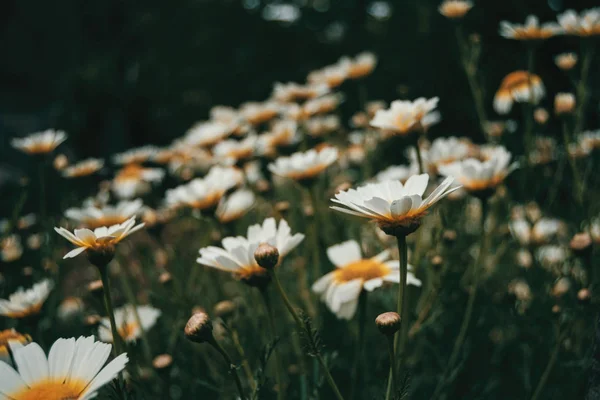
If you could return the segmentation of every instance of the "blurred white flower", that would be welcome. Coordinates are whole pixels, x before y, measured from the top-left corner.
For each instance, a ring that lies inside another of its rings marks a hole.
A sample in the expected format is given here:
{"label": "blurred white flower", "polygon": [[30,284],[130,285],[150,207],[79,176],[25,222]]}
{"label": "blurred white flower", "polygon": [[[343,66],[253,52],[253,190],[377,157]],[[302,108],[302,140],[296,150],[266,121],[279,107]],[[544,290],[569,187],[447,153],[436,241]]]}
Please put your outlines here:
{"label": "blurred white flower", "polygon": [[62,175],[67,178],[74,178],[92,175],[93,174],[101,170],[104,166],[104,160],[100,159],[93,158],[89,158],[67,167],[62,171]]}
{"label": "blurred white flower", "polygon": [[64,131],[59,131],[50,129],[45,131],[33,133],[23,138],[13,138],[11,141],[11,146],[27,154],[45,154],[51,152],[68,138]]}
{"label": "blurred white flower", "polygon": [[[115,320],[119,336],[127,343],[135,341],[141,337],[142,331],[147,331],[154,326],[161,315],[160,310],[147,305],[138,306],[134,310],[134,305],[129,305],[119,308],[114,311]],[[99,339],[104,342],[113,343],[113,338],[109,319],[105,317],[102,320],[98,330]],[[136,309],[139,317],[139,322],[135,314]]]}
{"label": "blurred white flower", "polygon": [[545,23],[540,25],[537,17],[533,15],[529,15],[526,20],[524,25],[512,23],[505,21],[500,21],[500,35],[506,38],[520,40],[535,40],[546,39],[564,32],[561,26],[555,23]]}
{"label": "blurred white flower", "polygon": [[447,18],[452,19],[459,19],[465,16],[466,13],[473,7],[473,3],[471,1],[461,0],[446,0],[439,6],[438,10],[441,14]]}
{"label": "blurred white flower", "polygon": [[538,75],[530,74],[526,71],[516,71],[507,75],[503,80],[495,95],[493,104],[495,111],[499,114],[507,114],[511,109],[514,102],[521,103],[526,103],[537,104],[545,95],[545,89],[542,80]]}
{"label": "blurred white flower", "polygon": [[121,153],[119,153],[113,156],[113,162],[118,165],[135,164],[141,164],[152,159],[156,154],[159,150],[158,147],[151,145],[148,145],[137,148],[134,148]]}
{"label": "blurred white flower", "polygon": [[112,190],[118,198],[124,199],[128,199],[148,193],[151,189],[151,183],[161,182],[163,179],[165,174],[164,170],[157,168],[147,168],[137,164],[128,164],[118,171],[111,184]]}
{"label": "blurred white flower", "polygon": [[418,174],[418,167],[412,163],[410,166],[401,165],[395,166],[391,166],[383,170],[376,174],[375,179],[377,182],[392,181],[399,181],[404,183],[413,175]]}
{"label": "blurred white flower", "polygon": [[297,152],[288,157],[280,157],[268,165],[268,169],[276,175],[300,181],[306,181],[314,178],[327,169],[332,164],[338,160],[338,150],[332,147],[326,147],[318,151],[314,149],[305,152]]}
{"label": "blurred white flower", "polygon": [[54,286],[53,282],[48,279],[46,279],[34,284],[32,288],[25,290],[20,287],[17,291],[10,295],[8,300],[0,299],[0,315],[10,318],[22,318],[38,314]]}
{"label": "blurred white flower", "polygon": [[210,147],[231,135],[236,127],[235,123],[229,122],[226,123],[218,121],[209,121],[207,122],[199,122],[193,125],[185,134],[183,138],[184,143],[189,146],[199,146]]}
{"label": "blurred white flower", "polygon": [[413,101],[409,101],[397,100],[392,102],[389,109],[378,110],[369,125],[382,129],[386,136],[398,134],[403,135],[418,129],[424,129],[439,121],[439,114],[435,110],[439,101],[438,96],[430,99],[423,98],[419,98]]}
{"label": "blurred white flower", "polygon": [[586,36],[591,36],[600,35],[600,7],[595,7],[595,8],[584,10],[577,14],[577,12],[573,10],[568,10],[557,16],[558,22],[566,34],[585,37]]}
{"label": "blurred white flower", "polygon": [[89,206],[82,208],[71,208],[66,210],[64,214],[68,218],[75,221],[88,228],[93,229],[104,226],[111,226],[123,223],[129,219],[138,215],[142,211],[143,203],[141,199],[136,199],[132,201],[122,201],[114,206],[106,205],[101,207],[93,206]]}
{"label": "blurred white flower", "polygon": [[250,190],[244,189],[240,189],[220,201],[215,213],[220,223],[228,223],[238,219],[245,215],[253,206],[256,200],[254,193]]}
{"label": "blurred white flower", "polygon": [[23,253],[23,249],[20,237],[14,234],[3,238],[0,243],[1,258],[3,262],[12,262],[20,259]]}

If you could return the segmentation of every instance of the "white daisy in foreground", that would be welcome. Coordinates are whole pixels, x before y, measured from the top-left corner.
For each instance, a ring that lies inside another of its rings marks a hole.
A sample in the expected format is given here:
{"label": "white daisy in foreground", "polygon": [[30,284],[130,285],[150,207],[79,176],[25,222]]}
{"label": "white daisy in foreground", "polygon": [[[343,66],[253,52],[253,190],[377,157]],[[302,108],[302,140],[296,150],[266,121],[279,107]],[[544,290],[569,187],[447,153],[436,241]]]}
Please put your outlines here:
{"label": "white daisy in foreground", "polygon": [[158,152],[159,148],[155,146],[151,145],[148,145],[137,148],[133,148],[122,153],[117,154],[113,156],[113,160],[115,164],[123,165],[128,164],[141,164],[152,159]]}
{"label": "white daisy in foreground", "polygon": [[253,192],[247,189],[240,189],[230,195],[225,199],[222,199],[217,208],[215,213],[220,223],[228,223],[238,219],[245,215],[255,203],[256,198]]}
{"label": "white daisy in foreground", "polygon": [[13,138],[11,141],[11,145],[15,148],[27,154],[45,154],[51,152],[68,138],[65,131],[47,130],[35,133],[23,138]]}
{"label": "white daisy in foreground", "polygon": [[38,314],[54,286],[53,282],[47,279],[37,283],[31,288],[26,290],[22,288],[20,288],[14,293],[10,295],[8,300],[0,299],[0,315],[11,318],[22,318]]}
{"label": "white daisy in foreground", "polygon": [[123,200],[114,206],[106,205],[99,207],[91,205],[84,208],[71,208],[66,210],[64,214],[68,218],[79,223],[87,228],[92,229],[104,226],[111,226],[123,223],[129,219],[136,216],[142,211],[143,203],[141,199],[137,199],[132,201]]}
{"label": "white daisy in foreground", "polygon": [[559,34],[563,32],[562,28],[557,23],[545,23],[540,25],[537,17],[533,15],[529,15],[526,20],[524,25],[510,23],[506,21],[500,21],[500,35],[508,39],[525,40],[537,40],[546,39]]}
{"label": "white daisy in foreground", "polygon": [[[127,342],[131,342],[135,341],[141,337],[142,331],[147,331],[154,326],[161,315],[161,310],[145,305],[137,306],[137,311],[139,318],[138,322],[133,305],[127,305],[123,307],[116,309],[114,313],[118,332],[120,337]],[[104,342],[113,343],[113,338],[109,318],[103,318],[98,330],[99,339]]]}
{"label": "white daisy in foreground", "polygon": [[[399,273],[399,260],[389,260],[389,252],[385,251],[372,258],[366,259],[362,257],[359,244],[354,239],[332,246],[327,249],[328,259],[338,268],[323,276],[313,284],[312,289],[315,293],[319,294],[330,310],[340,319],[351,319],[356,311],[360,294],[363,290],[370,291],[380,287],[386,282],[398,283],[400,278]],[[417,286],[421,286],[421,281],[416,278],[412,272],[408,272],[406,283]],[[409,270],[413,268],[409,265]]]}
{"label": "white daisy in foreground", "polygon": [[100,227],[93,230],[87,229],[75,229],[73,234],[64,228],[54,228],[56,232],[78,247],[65,255],[62,259],[72,258],[87,250],[97,253],[114,252],[114,246],[129,235],[143,228],[143,223],[135,225],[135,217],[133,217],[121,224],[117,224],[109,227]]}
{"label": "white daisy in foreground", "polygon": [[18,372],[7,364],[0,361],[0,398],[10,400],[82,400],[94,398],[101,387],[111,382],[125,367],[128,361],[127,353],[123,353],[104,366],[111,353],[111,345],[95,341],[93,336],[66,339],[60,338],[53,344],[47,357],[41,347],[36,343],[31,343],[24,346],[11,346],[13,356]]}
{"label": "white daisy in foreground", "polygon": [[166,192],[166,204],[170,207],[174,208],[183,207],[188,207],[199,210],[213,210],[218,204],[228,190],[242,183],[243,179],[243,173],[238,168],[214,166],[204,178],[197,178],[183,185],[177,187]]}
{"label": "white daisy in foreground", "polygon": [[62,175],[67,178],[74,178],[88,176],[93,174],[99,171],[103,168],[104,164],[104,160],[94,158],[90,158],[79,162],[66,168],[62,171]]}
{"label": "white daisy in foreground", "polygon": [[461,187],[450,188],[454,180],[453,178],[447,178],[424,200],[423,195],[427,187],[429,179],[428,173],[410,177],[404,185],[399,181],[387,181],[369,184],[337,193],[331,201],[342,206],[331,206],[332,209],[345,213],[374,220],[385,233],[392,235],[407,235],[413,232],[420,226],[421,220],[430,208],[439,200]]}
{"label": "white daisy in foreground", "polygon": [[386,136],[395,135],[404,135],[416,130],[425,128],[439,121],[439,114],[435,110],[439,101],[438,96],[430,99],[420,98],[413,101],[409,101],[397,100],[392,102],[389,109],[377,110],[374,117],[369,124],[372,126],[384,130]]}
{"label": "white daisy in foreground", "polygon": [[600,7],[595,7],[595,8],[584,10],[579,14],[573,10],[568,10],[557,16],[558,22],[566,34],[578,36],[589,36],[600,35]]}
{"label": "white daisy in foreground", "polygon": [[150,183],[156,183],[161,182],[164,177],[165,173],[161,168],[147,168],[137,164],[128,164],[118,172],[112,182],[112,189],[116,196],[122,199],[128,199],[148,193],[150,191],[151,187]]}
{"label": "white daisy in foreground", "polygon": [[291,229],[286,221],[281,219],[278,226],[274,218],[267,218],[263,223],[250,226],[247,232],[247,237],[227,237],[222,240],[223,248],[211,246],[200,249],[200,256],[197,260],[198,263],[232,273],[237,278],[251,286],[264,287],[270,280],[267,270],[259,266],[255,260],[254,253],[261,243],[266,243],[277,248],[281,259],[301,243],[305,236],[299,233],[291,235]]}
{"label": "white daisy in foreground", "polygon": [[296,180],[302,182],[312,180],[338,159],[338,150],[332,147],[326,147],[318,151],[314,149],[305,152],[297,152],[288,157],[280,157],[268,165],[268,169],[276,175]]}
{"label": "white daisy in foreground", "polygon": [[12,343],[16,343],[24,345],[32,341],[30,335],[24,335],[19,333],[14,329],[7,329],[0,332],[0,362],[4,362],[10,365],[12,365],[9,346]]}
{"label": "white daisy in foreground", "polygon": [[508,175],[517,167],[517,163],[511,163],[511,153],[501,146],[495,146],[493,147],[483,147],[482,152],[483,160],[471,158],[446,165],[439,166],[439,173],[446,176],[453,176],[467,191],[477,193],[488,192],[503,182]]}

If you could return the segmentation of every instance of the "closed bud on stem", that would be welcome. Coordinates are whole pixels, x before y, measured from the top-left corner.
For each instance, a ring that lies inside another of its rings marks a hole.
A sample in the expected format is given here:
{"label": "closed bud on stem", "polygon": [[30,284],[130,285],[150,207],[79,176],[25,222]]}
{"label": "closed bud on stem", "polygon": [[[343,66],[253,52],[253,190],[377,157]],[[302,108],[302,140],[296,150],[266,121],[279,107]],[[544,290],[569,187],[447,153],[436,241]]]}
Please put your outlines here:
{"label": "closed bud on stem", "polygon": [[202,343],[214,340],[212,330],[213,332],[213,326],[211,321],[209,317],[205,312],[199,312],[192,315],[188,321],[184,329],[184,333],[189,340],[196,343]]}
{"label": "closed bud on stem", "polygon": [[173,359],[171,355],[167,354],[161,354],[157,356],[156,356],[152,362],[153,367],[157,370],[162,371],[168,370],[172,365],[173,361]]}
{"label": "closed bud on stem", "polygon": [[395,312],[388,312],[380,314],[376,319],[375,322],[378,328],[381,333],[387,336],[392,336],[400,329],[401,325],[401,318],[399,314]]}
{"label": "closed bud on stem", "polygon": [[554,103],[554,110],[557,115],[571,114],[574,111],[576,103],[575,96],[571,93],[559,93],[555,96]]}
{"label": "closed bud on stem", "polygon": [[575,234],[572,238],[570,242],[570,247],[573,252],[577,255],[581,256],[589,254],[592,248],[592,238],[587,232]]}
{"label": "closed bud on stem", "polygon": [[277,248],[266,243],[261,243],[255,251],[254,254],[255,259],[259,266],[268,270],[273,270],[279,261],[279,252]]}

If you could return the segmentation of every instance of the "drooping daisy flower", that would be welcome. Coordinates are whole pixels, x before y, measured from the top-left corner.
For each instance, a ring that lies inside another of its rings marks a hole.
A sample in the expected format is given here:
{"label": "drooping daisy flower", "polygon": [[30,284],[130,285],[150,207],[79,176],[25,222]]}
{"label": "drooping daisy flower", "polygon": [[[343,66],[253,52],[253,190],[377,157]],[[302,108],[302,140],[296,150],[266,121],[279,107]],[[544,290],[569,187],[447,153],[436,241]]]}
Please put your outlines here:
{"label": "drooping daisy flower", "polygon": [[114,155],[113,158],[114,163],[119,165],[134,164],[141,164],[152,159],[158,151],[158,147],[151,145],[147,145],[138,148],[134,148],[118,154]]}
{"label": "drooping daisy flower", "polygon": [[9,365],[12,365],[9,349],[9,342],[15,342],[19,344],[24,345],[32,341],[30,335],[24,335],[19,333],[14,329],[7,329],[0,332],[0,362],[3,362]]}
{"label": "drooping daisy flower", "polygon": [[253,157],[258,138],[256,135],[250,135],[240,141],[234,140],[227,140],[219,142],[213,149],[213,155],[228,165],[232,165],[238,162]]}
{"label": "drooping daisy flower", "polygon": [[183,141],[186,145],[207,147],[211,147],[232,134],[236,124],[216,121],[209,121],[207,122],[199,122],[193,125],[184,135]]}
{"label": "drooping daisy flower", "polygon": [[435,97],[430,99],[420,98],[413,101],[409,101],[397,100],[392,102],[389,109],[378,110],[370,123],[373,126],[381,129],[388,135],[404,135],[415,130],[425,128],[439,121],[439,114],[435,111],[439,98]]}
{"label": "drooping daisy flower", "polygon": [[375,177],[375,181],[379,182],[390,181],[399,181],[403,183],[407,181],[410,177],[418,173],[418,166],[412,164],[409,166],[401,165],[395,166],[391,166],[379,172]]}
{"label": "drooping daisy flower", "polygon": [[242,104],[239,111],[242,117],[252,125],[259,125],[269,121],[276,117],[281,112],[281,107],[278,103],[271,101],[261,103],[257,102],[250,102]]}
{"label": "drooping daisy flower", "polygon": [[331,206],[332,209],[349,214],[374,220],[385,233],[390,235],[407,234],[411,233],[419,227],[422,219],[430,207],[447,195],[460,187],[450,188],[454,178],[447,178],[424,200],[423,195],[427,187],[429,179],[428,173],[410,177],[404,185],[399,181],[389,181],[368,184],[364,186],[337,193],[331,201],[342,206]]}
{"label": "drooping daisy flower", "polygon": [[286,177],[301,182],[307,182],[313,179],[321,173],[338,159],[338,150],[332,147],[325,147],[319,151],[312,149],[306,152],[297,152],[288,157],[280,157],[268,165],[268,169],[273,173],[279,176]]}
{"label": "drooping daisy flower", "polygon": [[65,168],[62,172],[62,175],[67,178],[74,178],[88,176],[93,174],[99,171],[103,168],[104,164],[104,160],[100,159],[92,158],[87,159]]}
{"label": "drooping daisy flower", "polygon": [[578,14],[573,10],[568,10],[557,16],[558,22],[566,34],[585,37],[586,36],[591,36],[600,35],[600,7],[595,7],[595,8],[584,10]]}
{"label": "drooping daisy flower", "polygon": [[133,217],[121,224],[114,225],[109,227],[100,227],[93,230],[87,229],[75,229],[73,234],[64,228],[60,228],[54,227],[55,231],[77,247],[65,255],[62,259],[72,258],[87,250],[96,253],[106,253],[104,252],[114,253],[114,246],[128,236],[144,227],[144,223],[135,225],[135,217]]}
{"label": "drooping daisy flower", "polygon": [[315,84],[301,85],[293,82],[283,83],[276,82],[274,85],[272,96],[275,100],[286,103],[305,100],[315,98],[323,95],[329,93],[329,88],[327,84]]}
{"label": "drooping daisy flower", "polygon": [[132,201],[120,201],[117,205],[113,206],[106,205],[101,207],[91,206],[79,209],[75,208],[66,209],[65,214],[66,217],[78,222],[89,229],[93,229],[104,226],[111,226],[123,223],[132,217],[136,216],[142,211],[143,203],[141,199],[137,199]]}
{"label": "drooping daisy flower", "polygon": [[516,71],[507,75],[503,80],[495,95],[493,106],[497,113],[502,114],[507,114],[512,108],[513,102],[537,104],[545,95],[545,89],[540,77],[534,74],[530,74],[526,71]]}
{"label": "drooping daisy flower", "polygon": [[0,299],[0,315],[1,315],[11,318],[22,318],[38,314],[49,295],[54,285],[50,280],[46,279],[37,283],[31,288],[27,290],[20,288],[14,293],[10,295],[8,300]]}
{"label": "drooping daisy flower", "polygon": [[553,36],[562,33],[561,27],[555,23],[545,23],[540,25],[537,17],[533,15],[529,15],[526,20],[524,25],[510,23],[506,21],[500,21],[500,35],[508,39],[525,40],[537,40],[546,39]]}
{"label": "drooping daisy flower", "polygon": [[[161,314],[160,310],[147,305],[137,306],[137,312],[139,316],[139,323],[136,316],[133,305],[127,305],[123,307],[116,309],[114,313],[118,334],[125,342],[133,342],[140,338],[142,331],[147,331],[154,326]],[[113,343],[113,338],[110,326],[110,322],[108,318],[103,318],[98,329],[98,337],[102,342]]]}
{"label": "drooping daisy flower", "polygon": [[117,173],[112,182],[112,189],[116,196],[122,199],[128,199],[148,193],[151,188],[151,183],[161,182],[164,177],[165,173],[161,168],[147,168],[137,164],[128,164]]}
{"label": "drooping daisy flower", "polygon": [[471,1],[459,0],[446,0],[439,6],[438,10],[441,14],[447,18],[452,19],[458,19],[463,18],[466,13],[473,7],[473,3]]}
{"label": "drooping daisy flower", "polygon": [[556,56],[554,60],[557,67],[564,71],[571,70],[577,64],[578,58],[577,54],[573,53],[563,53]]}
{"label": "drooping daisy flower", "polygon": [[232,273],[234,277],[252,286],[263,287],[270,281],[267,270],[259,266],[255,260],[254,253],[261,243],[266,243],[277,248],[281,259],[301,243],[305,235],[298,233],[291,235],[291,229],[286,221],[281,219],[278,226],[274,218],[266,218],[263,223],[250,226],[247,232],[247,237],[227,237],[222,240],[223,248],[212,246],[200,249],[200,256],[197,260],[198,263]]}
{"label": "drooping daisy flower", "polygon": [[505,179],[517,166],[516,162],[511,164],[511,153],[501,146],[482,147],[482,160],[471,158],[445,165],[439,166],[439,173],[446,176],[453,176],[468,192],[488,192],[494,189],[505,180]]}
{"label": "drooping daisy flower", "polygon": [[21,242],[21,238],[17,235],[13,234],[6,237],[0,240],[0,257],[3,262],[12,262],[20,259],[23,253],[23,248]]}
{"label": "drooping daisy flower", "polygon": [[240,189],[230,195],[226,199],[222,199],[217,208],[215,213],[218,220],[222,223],[228,223],[240,218],[246,214],[254,204],[256,199],[254,193],[250,190],[244,189]]}
{"label": "drooping daisy flower", "polygon": [[[331,263],[335,265],[337,269],[323,276],[313,284],[312,289],[315,293],[319,294],[330,310],[340,319],[351,319],[356,311],[360,294],[363,290],[370,291],[380,287],[386,282],[398,283],[400,278],[399,273],[399,262],[395,260],[389,260],[389,252],[385,251],[372,258],[366,259],[362,256],[359,244],[355,240],[351,240],[327,248],[327,255]],[[417,286],[421,286],[421,281],[416,278],[412,272],[408,272],[406,283]],[[413,268],[409,265],[409,270]]]}
{"label": "drooping daisy flower", "polygon": [[166,192],[166,203],[170,208],[187,207],[199,210],[210,210],[215,208],[228,190],[242,183],[243,179],[243,173],[238,168],[214,166],[204,178],[197,178],[183,185],[177,187]]}
{"label": "drooping daisy flower", "polygon": [[11,347],[18,372],[5,363],[0,362],[0,394],[4,399],[15,400],[85,400],[94,398],[101,387],[111,382],[125,367],[128,361],[127,353],[123,353],[104,366],[111,352],[111,345],[95,341],[93,336],[66,339],[60,338],[53,344],[47,357],[41,347],[36,343],[31,343],[24,346]]}
{"label": "drooping daisy flower", "polygon": [[63,131],[50,130],[48,130],[31,134],[23,138],[13,138],[11,141],[11,145],[15,148],[23,152],[31,155],[34,154],[45,154],[51,152],[63,142],[67,139],[67,134]]}

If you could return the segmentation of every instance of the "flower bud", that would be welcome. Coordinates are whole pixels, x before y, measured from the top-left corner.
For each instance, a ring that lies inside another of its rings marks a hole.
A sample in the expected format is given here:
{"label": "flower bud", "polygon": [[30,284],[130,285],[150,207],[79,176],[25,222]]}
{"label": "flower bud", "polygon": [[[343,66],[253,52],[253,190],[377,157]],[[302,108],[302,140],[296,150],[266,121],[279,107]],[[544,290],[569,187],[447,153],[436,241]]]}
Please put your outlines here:
{"label": "flower bud", "polygon": [[591,297],[591,293],[589,289],[585,288],[583,288],[579,290],[577,294],[577,297],[580,302],[585,303],[589,301]]}
{"label": "flower bud", "polygon": [[196,343],[202,343],[213,340],[213,328],[212,323],[209,317],[205,312],[199,312],[192,315],[188,321],[184,329],[184,333],[189,340]]}
{"label": "flower bud", "polygon": [[536,108],[534,111],[534,119],[538,124],[543,125],[548,121],[549,117],[549,115],[547,111],[543,108]]}
{"label": "flower bud", "polygon": [[578,60],[578,56],[574,53],[563,53],[555,57],[555,63],[557,67],[564,71],[570,70],[576,65]]}
{"label": "flower bud", "polygon": [[375,322],[377,326],[381,333],[387,336],[392,336],[400,329],[401,325],[401,318],[399,314],[395,312],[388,312],[380,314],[376,319]]}
{"label": "flower bud", "polygon": [[53,164],[54,168],[58,171],[62,171],[63,170],[68,166],[69,162],[67,158],[64,154],[60,154],[54,159]]}
{"label": "flower bud", "polygon": [[273,270],[278,263],[279,259],[279,252],[277,248],[266,243],[261,243],[258,247],[254,253],[254,257],[259,266],[268,270]]}
{"label": "flower bud", "polygon": [[159,276],[158,280],[162,285],[166,285],[172,282],[172,275],[168,272],[162,272]]}
{"label": "flower bud", "polygon": [[570,114],[574,111],[576,103],[575,96],[571,93],[559,93],[555,95],[554,104],[554,110],[557,115]]}
{"label": "flower bud", "polygon": [[589,234],[584,232],[585,233],[579,233],[574,235],[570,242],[570,247],[573,252],[577,255],[583,255],[587,253],[591,250],[592,240]]}
{"label": "flower bud", "polygon": [[152,362],[153,367],[158,370],[165,370],[172,366],[173,360],[172,356],[168,354],[161,354],[157,356],[156,356]]}

